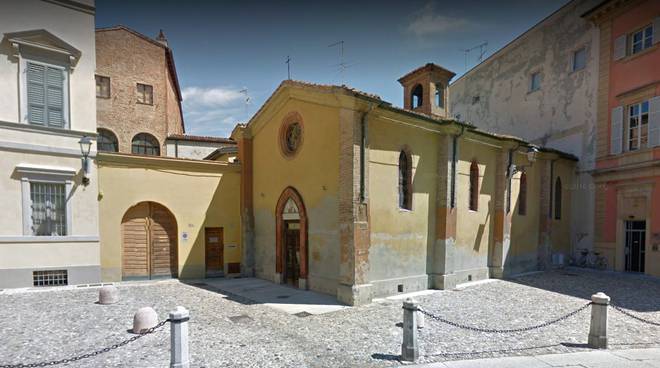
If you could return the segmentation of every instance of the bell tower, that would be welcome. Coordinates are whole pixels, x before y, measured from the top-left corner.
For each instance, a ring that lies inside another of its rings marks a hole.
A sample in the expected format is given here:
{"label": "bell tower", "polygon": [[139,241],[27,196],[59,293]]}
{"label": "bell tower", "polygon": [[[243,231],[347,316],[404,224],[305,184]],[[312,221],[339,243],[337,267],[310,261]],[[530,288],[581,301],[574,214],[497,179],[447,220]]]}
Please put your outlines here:
{"label": "bell tower", "polygon": [[435,64],[431,63],[427,64],[412,71],[397,80],[404,87],[404,108],[410,110],[444,118],[449,118],[448,99],[448,88],[449,82],[456,74]]}

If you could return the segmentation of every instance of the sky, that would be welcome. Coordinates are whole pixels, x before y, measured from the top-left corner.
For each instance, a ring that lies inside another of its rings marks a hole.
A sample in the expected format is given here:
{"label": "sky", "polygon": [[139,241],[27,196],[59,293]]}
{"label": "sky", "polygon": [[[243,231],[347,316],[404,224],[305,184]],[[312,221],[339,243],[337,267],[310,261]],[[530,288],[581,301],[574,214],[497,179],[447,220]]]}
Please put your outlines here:
{"label": "sky", "polygon": [[[486,42],[484,59],[565,4],[567,0],[486,0],[326,1],[243,0],[239,1],[181,0],[96,0],[96,27],[105,27],[122,24],[151,37],[163,30],[173,51],[183,97],[184,118],[188,134],[228,137],[236,123],[247,121],[288,75],[286,60],[290,58],[291,79],[324,84],[345,84],[363,91],[375,94],[397,106],[403,105],[402,88],[396,79],[417,67],[431,61],[456,73],[454,80],[479,62],[480,50],[477,46]],[[329,46],[344,41],[342,59],[339,45]],[[467,55],[463,50],[472,49]]]}

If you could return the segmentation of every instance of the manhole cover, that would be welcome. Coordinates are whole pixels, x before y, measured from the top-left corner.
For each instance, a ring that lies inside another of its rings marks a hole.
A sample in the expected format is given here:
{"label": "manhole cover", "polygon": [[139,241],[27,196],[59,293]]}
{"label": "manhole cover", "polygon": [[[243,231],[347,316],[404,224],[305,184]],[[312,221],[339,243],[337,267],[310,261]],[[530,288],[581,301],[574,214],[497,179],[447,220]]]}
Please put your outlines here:
{"label": "manhole cover", "polygon": [[304,318],[305,317],[311,316],[312,314],[305,311],[303,311],[301,312],[295,313],[294,315],[298,317]]}
{"label": "manhole cover", "polygon": [[280,299],[285,299],[290,297],[290,295],[278,295],[277,298]]}
{"label": "manhole cover", "polygon": [[246,315],[240,315],[236,316],[230,316],[229,319],[230,320],[235,323],[239,323],[248,322],[252,321],[252,318]]}

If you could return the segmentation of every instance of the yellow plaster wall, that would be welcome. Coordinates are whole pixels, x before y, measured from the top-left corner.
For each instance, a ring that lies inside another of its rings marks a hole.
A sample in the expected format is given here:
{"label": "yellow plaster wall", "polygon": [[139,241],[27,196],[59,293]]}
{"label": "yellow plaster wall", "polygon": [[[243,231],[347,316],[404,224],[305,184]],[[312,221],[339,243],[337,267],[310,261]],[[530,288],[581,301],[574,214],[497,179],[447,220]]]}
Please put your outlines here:
{"label": "yellow plaster wall", "polygon": [[[339,108],[330,106],[336,100],[332,95],[320,96],[309,94],[316,101],[304,101],[281,96],[284,101],[274,100],[256,122],[251,122],[250,129],[253,136],[253,195],[255,226],[255,267],[257,276],[278,282],[275,266],[276,238],[276,206],[279,198],[286,187],[293,186],[301,196],[307,211],[308,223],[308,288],[335,295],[338,283],[340,246],[339,237],[338,198],[339,168]],[[279,143],[279,131],[283,118],[292,111],[299,112],[303,121],[303,140],[298,152],[291,158],[282,155]]]}
{"label": "yellow plaster wall", "polygon": [[[496,157],[499,152],[497,148],[479,143],[466,139],[459,140],[456,184],[456,208],[457,212],[456,229],[456,237],[454,259],[454,267],[455,271],[479,269],[485,269],[488,265],[489,248],[493,246],[493,234],[496,167]],[[470,186],[470,167],[473,160],[477,162],[479,169],[479,198],[477,211],[469,210]]]}
{"label": "yellow plaster wall", "polygon": [[[369,269],[369,282],[393,278],[425,275],[427,271],[427,255],[435,239],[435,204],[437,188],[438,152],[439,133],[432,132],[384,119],[370,119],[368,132],[369,150],[368,174],[369,178],[368,192],[370,216],[371,242],[369,253],[370,271]],[[412,210],[400,209],[398,195],[398,165],[400,152],[405,146],[412,155],[412,185],[413,189]]]}
{"label": "yellow plaster wall", "polygon": [[[121,281],[122,240],[121,242],[121,221],[128,209],[141,202],[152,201],[160,204],[169,209],[177,220],[179,275],[182,278],[197,278],[205,276],[205,227],[222,227],[224,231],[224,263],[240,262],[241,256],[240,231],[240,177],[239,166],[212,162],[195,162],[166,158],[147,158],[116,154],[100,154],[99,159],[99,202],[100,212],[101,264],[103,281]],[[182,240],[183,231],[188,234],[188,240]]]}
{"label": "yellow plaster wall", "polygon": [[542,165],[539,163],[530,165],[525,155],[519,152],[513,156],[515,165],[524,169],[527,175],[527,205],[526,214],[523,215],[519,214],[519,203],[520,183],[521,173],[517,173],[513,176],[511,186],[511,227],[509,255],[507,259],[507,265],[513,273],[525,272],[536,268],[538,264],[538,250],[540,239],[540,210],[541,200],[540,196],[541,192],[541,169]]}

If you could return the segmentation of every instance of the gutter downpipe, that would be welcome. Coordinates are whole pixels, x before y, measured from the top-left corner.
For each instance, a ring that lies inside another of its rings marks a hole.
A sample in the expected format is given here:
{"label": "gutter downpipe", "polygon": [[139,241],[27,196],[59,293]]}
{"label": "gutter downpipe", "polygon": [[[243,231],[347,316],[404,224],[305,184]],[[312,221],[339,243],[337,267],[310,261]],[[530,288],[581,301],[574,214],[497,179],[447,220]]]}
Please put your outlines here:
{"label": "gutter downpipe", "polygon": [[368,114],[374,109],[373,103],[370,103],[367,111],[363,113],[360,124],[361,135],[360,138],[360,177],[359,200],[362,203],[364,203],[366,196],[366,182],[365,178],[366,168],[366,155],[367,135]]}
{"label": "gutter downpipe", "polygon": [[455,191],[456,193],[456,165],[457,159],[458,139],[464,134],[465,130],[465,126],[463,124],[461,127],[461,132],[457,135],[452,136],[452,153],[451,172],[451,176],[450,199],[450,208],[455,208],[456,204]]}

